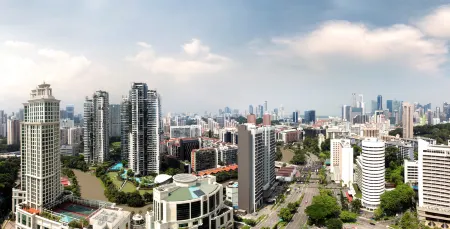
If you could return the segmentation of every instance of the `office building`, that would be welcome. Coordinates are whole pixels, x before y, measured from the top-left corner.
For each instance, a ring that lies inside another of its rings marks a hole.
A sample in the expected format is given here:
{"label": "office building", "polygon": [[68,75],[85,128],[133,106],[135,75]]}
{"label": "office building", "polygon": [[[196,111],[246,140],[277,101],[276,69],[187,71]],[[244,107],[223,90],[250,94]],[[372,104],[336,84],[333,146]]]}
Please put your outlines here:
{"label": "office building", "polygon": [[216,182],[216,178],[213,176],[197,177],[190,174],[178,174],[173,177],[173,183],[160,186],[153,190],[153,211],[146,214],[146,228],[153,228],[157,229],[170,228],[197,228],[201,229],[212,228],[233,228],[233,208],[229,207],[224,204],[224,193],[222,184]]}
{"label": "office building", "polygon": [[380,197],[385,191],[385,143],[377,138],[365,138],[362,142],[361,164],[362,176],[362,180],[360,188],[362,192],[362,204],[364,208],[371,210],[375,210],[379,206],[380,202]]}
{"label": "office building", "polygon": [[109,153],[109,123],[110,125],[109,116],[109,96],[108,92],[102,91],[98,91],[94,93],[92,98],[86,97],[84,105],[84,139],[83,137],[84,145],[84,157],[85,161],[89,164],[100,164],[104,162],[108,159]]}
{"label": "office building", "polygon": [[137,175],[146,175],[150,173],[159,173],[160,161],[160,142],[163,132],[161,116],[161,103],[159,94],[154,90],[149,90],[146,83],[133,83],[129,95],[128,99],[131,107],[127,110],[132,113],[127,114],[129,122],[129,135],[127,140],[129,145],[128,150],[128,160],[130,169]]}
{"label": "office building", "polygon": [[434,145],[422,140],[418,140],[418,182],[419,204],[417,210],[419,220],[424,223],[433,227],[446,228],[450,225],[450,212],[447,210],[450,209],[450,196],[448,196],[450,184],[450,170],[448,166],[450,163],[450,146],[444,145]]}
{"label": "office building", "polygon": [[387,108],[389,111],[390,112],[392,113],[394,109],[393,108],[393,101],[391,100],[386,100],[386,104]]}
{"label": "office building", "polygon": [[413,138],[413,109],[412,105],[406,102],[403,102],[402,108],[403,112],[402,122],[403,136],[401,137],[406,138]]}
{"label": "office building", "polygon": [[349,187],[353,184],[353,149],[350,143],[350,139],[330,139],[330,170],[333,174],[332,178],[336,183],[340,183],[344,186]]}
{"label": "office building", "polygon": [[67,119],[74,120],[74,105],[67,105],[66,108]]}
{"label": "office building", "polygon": [[299,117],[298,116],[298,111],[294,111],[292,116],[292,120],[294,123],[298,123],[299,118],[298,120]]}
{"label": "office building", "polygon": [[197,172],[204,170],[215,168],[217,167],[218,163],[218,153],[216,148],[200,148],[202,149],[198,149],[192,150],[191,155],[191,167],[192,171]]}
{"label": "office building", "polygon": [[344,105],[342,107],[342,116],[341,114],[342,121],[352,121],[350,120],[351,106],[345,105]]}
{"label": "office building", "polygon": [[238,164],[239,168],[238,172],[239,190],[239,208],[244,210],[249,213],[253,213],[262,206],[264,196],[268,196],[273,191],[272,187],[275,182],[275,143],[275,127],[257,127],[251,124],[238,126],[239,135],[238,152]]}
{"label": "office building", "polygon": [[249,105],[249,114],[254,114],[253,106],[251,105]]}
{"label": "office building", "polygon": [[304,119],[303,123],[308,124],[314,123],[313,124],[316,122],[316,115],[315,110],[308,110],[304,112]]}
{"label": "office building", "polygon": [[109,107],[109,129],[110,137],[120,137],[121,135],[121,109],[120,104],[110,104]]}
{"label": "office building", "polygon": [[382,97],[383,96],[379,95],[377,97],[377,110],[383,110],[383,104]]}
{"label": "office building", "polygon": [[10,145],[18,145],[20,142],[20,121],[17,119],[13,118],[7,120],[7,144]]}
{"label": "office building", "polygon": [[189,125],[185,126],[170,126],[170,138],[194,138],[201,137],[202,135],[201,126],[199,125]]}

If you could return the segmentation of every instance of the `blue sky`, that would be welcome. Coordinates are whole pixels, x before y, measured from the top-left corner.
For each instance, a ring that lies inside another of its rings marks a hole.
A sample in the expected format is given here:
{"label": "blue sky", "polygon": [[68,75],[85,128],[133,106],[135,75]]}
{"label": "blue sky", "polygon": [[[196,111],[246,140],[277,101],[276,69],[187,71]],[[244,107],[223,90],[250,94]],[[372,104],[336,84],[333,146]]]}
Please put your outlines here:
{"label": "blue sky", "polygon": [[242,110],[247,109],[249,104],[262,104],[267,99],[270,110],[283,104],[285,111],[315,109],[319,115],[339,114],[341,105],[350,103],[352,93],[363,93],[367,104],[380,93],[386,99],[397,99],[413,102],[440,104],[450,97],[449,78],[450,5],[448,1],[427,0],[387,1],[330,0],[324,1],[114,1],[100,0],[71,1],[0,1],[0,74],[3,82],[0,86],[0,109],[15,111],[26,101],[30,90],[44,80],[52,84],[56,95],[64,104],[75,104],[76,110],[81,111],[84,97],[100,89],[110,92],[111,103],[118,103],[122,95],[126,95],[131,82],[146,82],[152,88],[158,88],[163,98],[163,111],[214,112],[227,105]]}

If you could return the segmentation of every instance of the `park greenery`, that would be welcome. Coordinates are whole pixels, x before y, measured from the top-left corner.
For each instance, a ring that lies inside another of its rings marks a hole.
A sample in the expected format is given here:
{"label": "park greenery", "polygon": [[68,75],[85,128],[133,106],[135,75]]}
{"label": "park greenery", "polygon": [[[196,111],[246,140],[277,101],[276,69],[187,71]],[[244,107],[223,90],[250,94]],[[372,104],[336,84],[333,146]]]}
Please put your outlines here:
{"label": "park greenery", "polygon": [[0,153],[15,152],[20,150],[20,145],[18,144],[8,145],[7,142],[7,138],[0,138]]}
{"label": "park greenery", "polygon": [[315,154],[313,155],[320,156],[321,151],[319,147],[318,140],[317,138],[306,137],[303,141],[301,145],[297,143],[297,147],[294,150],[294,155],[290,162],[290,163],[298,165],[303,165],[307,162],[307,158],[306,156],[310,153]]}
{"label": "park greenery", "polygon": [[405,184],[401,184],[396,186],[394,190],[383,193],[380,197],[380,205],[375,211],[375,218],[378,219],[385,217],[393,216],[399,213],[405,212],[407,210],[414,207],[414,203],[415,193],[413,189],[409,185]]}
{"label": "park greenery", "polygon": [[72,169],[76,169],[80,170],[84,172],[88,171],[89,168],[84,159],[84,157],[83,155],[80,155],[76,156],[61,156],[61,161],[62,167],[66,167]]}
{"label": "park greenery", "polygon": [[111,142],[110,145],[110,149],[109,160],[116,162],[120,161],[121,159],[121,144],[120,140],[116,142]]}
{"label": "park greenery", "polygon": [[70,185],[64,187],[64,190],[71,191],[75,196],[79,197],[81,196],[80,187],[78,183],[77,177],[75,175],[72,169],[65,167],[63,167],[61,171],[62,175],[66,176],[68,177],[70,181]]}
{"label": "park greenery", "polygon": [[306,208],[305,212],[309,218],[310,223],[320,226],[327,225],[328,228],[331,225],[335,228],[334,226],[338,224],[338,222],[342,222],[339,217],[340,217],[341,210],[336,200],[333,196],[330,190],[325,190],[321,189],[319,195],[313,197],[312,204]]}
{"label": "park greenery", "polygon": [[102,181],[105,188],[104,193],[105,197],[111,202],[119,204],[126,204],[131,207],[140,207],[144,206],[146,201],[151,199],[147,196],[149,195],[143,197],[136,189],[134,192],[127,192],[119,191],[117,187],[112,180],[110,176],[108,176],[108,168],[113,164],[110,162],[98,166],[96,169],[95,174]]}
{"label": "park greenery", "polygon": [[[450,123],[445,123],[447,124],[428,125],[416,126],[413,127],[413,132],[414,136],[417,136],[431,138],[435,139],[437,144],[447,144],[447,142],[450,138]],[[398,128],[389,132],[389,135],[395,136],[398,134],[401,138],[402,136],[402,128]]]}
{"label": "park greenery", "polygon": [[20,169],[20,158],[12,157],[10,158],[0,159],[0,225],[4,217],[8,215],[11,210],[12,196],[12,189],[15,185],[15,181],[17,180],[18,176],[18,172]]}
{"label": "park greenery", "polygon": [[399,150],[397,147],[393,146],[387,146],[385,150],[385,169],[386,167],[385,177],[386,181],[396,185],[401,184],[402,184],[404,180],[403,173],[404,175],[403,159],[399,157],[398,156]]}

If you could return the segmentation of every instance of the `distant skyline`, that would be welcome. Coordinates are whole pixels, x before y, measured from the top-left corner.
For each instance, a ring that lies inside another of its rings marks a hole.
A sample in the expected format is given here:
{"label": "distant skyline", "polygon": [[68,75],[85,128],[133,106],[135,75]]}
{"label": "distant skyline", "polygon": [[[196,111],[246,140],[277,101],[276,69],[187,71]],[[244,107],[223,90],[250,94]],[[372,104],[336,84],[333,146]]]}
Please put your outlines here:
{"label": "distant skyline", "polygon": [[21,0],[0,1],[0,109],[9,113],[18,111],[27,100],[30,90],[44,81],[51,84],[56,98],[61,100],[61,108],[74,103],[76,114],[81,113],[85,96],[91,96],[95,90],[109,91],[111,104],[119,104],[122,96],[127,94],[132,82],[146,82],[150,88],[156,88],[162,97],[163,112],[195,112],[202,114],[206,111],[215,113],[227,106],[244,111],[250,104],[263,105],[266,100],[270,111],[283,104],[286,116],[298,108],[301,115],[306,110],[316,110],[317,115],[339,115],[342,104],[351,104],[351,93],[363,94],[367,108],[378,95],[383,95],[383,109],[387,100],[394,99],[411,102],[432,103],[433,109],[450,99],[450,66],[449,62],[450,22],[450,4],[443,0],[412,0],[407,2],[343,0],[297,1],[237,1],[136,1],[130,2],[98,0],[65,1],[49,0],[33,2]]}

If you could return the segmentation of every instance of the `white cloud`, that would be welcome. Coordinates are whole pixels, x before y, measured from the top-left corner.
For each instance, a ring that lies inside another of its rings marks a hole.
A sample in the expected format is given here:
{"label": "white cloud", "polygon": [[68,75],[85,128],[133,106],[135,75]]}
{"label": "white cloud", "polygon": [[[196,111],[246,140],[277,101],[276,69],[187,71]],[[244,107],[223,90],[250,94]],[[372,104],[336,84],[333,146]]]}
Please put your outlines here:
{"label": "white cloud", "polygon": [[137,45],[142,47],[145,48],[150,48],[153,47],[145,42],[137,42]]}
{"label": "white cloud", "polygon": [[273,38],[271,42],[277,46],[271,54],[292,55],[303,58],[303,61],[309,62],[311,66],[320,66],[320,68],[326,68],[326,61],[334,60],[339,60],[343,57],[347,57],[352,58],[357,61],[376,62],[392,61],[405,64],[410,67],[429,72],[435,72],[439,70],[440,66],[448,61],[448,47],[445,41],[427,38],[418,28],[402,24],[393,25],[388,27],[376,28],[372,28],[360,23],[353,23],[346,21],[327,21],[311,32],[303,35],[297,36]]}
{"label": "white cloud", "polygon": [[[7,101],[10,98],[14,98],[14,100],[24,102],[29,91],[44,80],[52,84],[56,87],[66,90],[72,88],[71,93],[76,94],[82,91],[76,91],[76,88],[82,88],[80,84],[86,78],[86,72],[90,69],[92,62],[82,55],[73,55],[63,51],[50,49],[39,49],[38,45],[28,44],[26,46],[31,46],[38,47],[35,49],[19,50],[0,47],[0,68],[3,90],[0,90],[0,104]],[[25,46],[22,42],[4,42],[10,46],[22,47]],[[58,98],[63,98],[64,95],[59,95]]]}
{"label": "white cloud", "polygon": [[153,50],[151,46],[143,42],[138,42],[138,46],[145,47],[134,56],[125,58],[127,60],[136,63],[148,71],[154,74],[163,74],[172,75],[176,77],[183,76],[192,76],[204,74],[211,74],[219,72],[227,68],[231,62],[229,58],[216,54],[210,52],[210,48],[207,46],[202,44],[200,40],[194,38],[191,42],[183,45],[183,52],[179,55],[167,56],[159,55]]}
{"label": "white cloud", "polygon": [[33,48],[34,46],[33,44],[25,42],[20,41],[8,40],[4,42],[4,45],[8,47],[17,48]]}
{"label": "white cloud", "polygon": [[423,31],[427,34],[434,37],[441,38],[450,39],[450,5],[445,5],[436,9],[428,15],[423,18],[417,22],[417,26]]}

